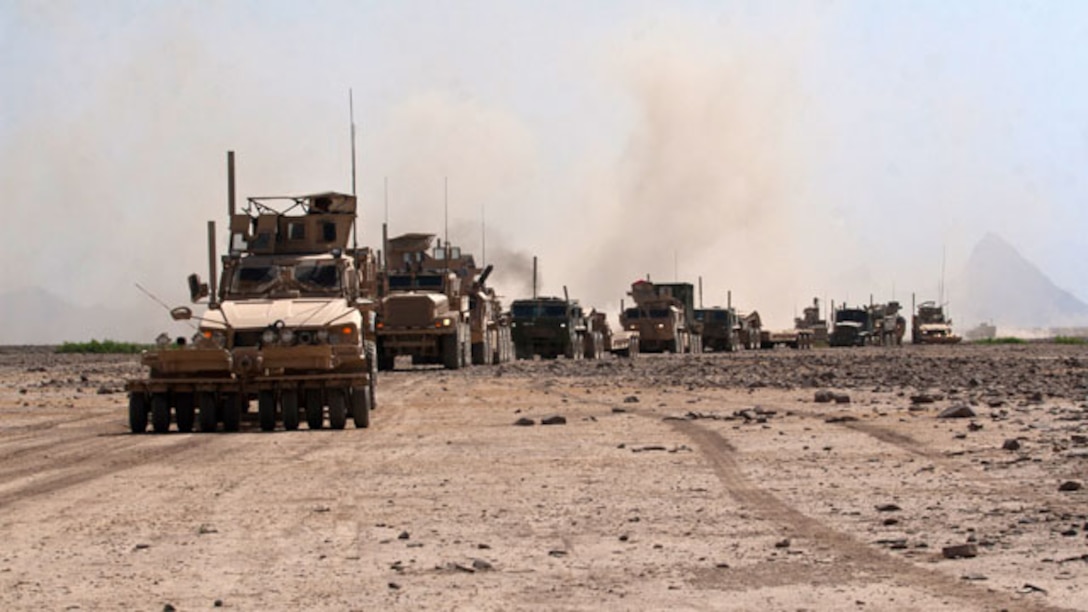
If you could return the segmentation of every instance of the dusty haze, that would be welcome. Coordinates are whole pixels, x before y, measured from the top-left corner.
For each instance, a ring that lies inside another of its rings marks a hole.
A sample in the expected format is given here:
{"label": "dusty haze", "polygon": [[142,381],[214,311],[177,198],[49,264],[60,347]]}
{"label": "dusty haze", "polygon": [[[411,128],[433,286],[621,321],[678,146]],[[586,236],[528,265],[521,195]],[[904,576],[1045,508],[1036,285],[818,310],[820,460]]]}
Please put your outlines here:
{"label": "dusty haze", "polygon": [[[447,179],[450,238],[479,256],[481,223],[485,223],[494,284],[510,300],[531,292],[531,256],[539,256],[543,294],[561,294],[564,284],[586,304],[615,313],[631,282],[649,273],[654,280],[704,282],[705,304],[723,304],[730,289],[737,308],[760,311],[771,327],[785,327],[814,296],[837,301],[935,299],[945,252],[951,280],[982,236],[997,231],[1075,296],[1088,290],[1074,263],[1084,258],[1082,202],[1088,187],[1079,170],[1088,160],[1087,94],[1067,78],[1078,59],[1046,50],[1074,48],[1076,15],[1021,15],[1018,9],[968,5],[918,12],[891,3],[874,12],[865,4],[728,4],[715,11],[694,4],[633,9],[626,4],[464,7],[243,6],[179,5],[102,10],[77,4],[18,3],[1,8],[7,110],[0,118],[0,185],[7,199],[0,243],[9,265],[0,273],[0,296],[42,290],[88,313],[85,335],[145,336],[166,323],[162,308],[133,288],[137,281],[169,303],[184,303],[186,273],[206,270],[204,222],[225,220],[225,150],[237,150],[240,196],[350,190],[347,88],[355,87],[362,244],[380,245],[380,224],[388,219],[391,235],[412,231],[444,232]],[[41,316],[0,331],[0,343],[59,342]],[[95,326],[103,308],[114,313],[110,327]]]}

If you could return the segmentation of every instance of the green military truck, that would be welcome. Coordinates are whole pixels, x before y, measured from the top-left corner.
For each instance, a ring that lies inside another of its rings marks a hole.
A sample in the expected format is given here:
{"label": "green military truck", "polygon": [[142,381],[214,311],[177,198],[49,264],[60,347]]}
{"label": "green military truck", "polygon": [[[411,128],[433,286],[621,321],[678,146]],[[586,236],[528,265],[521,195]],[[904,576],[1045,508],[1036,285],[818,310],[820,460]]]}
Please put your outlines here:
{"label": "green military truck", "polygon": [[511,333],[514,341],[515,355],[518,359],[531,359],[536,355],[546,359],[552,359],[561,355],[570,359],[599,358],[603,352],[604,343],[600,331],[592,330],[587,316],[578,302],[567,297],[539,297],[512,301],[511,309]]}

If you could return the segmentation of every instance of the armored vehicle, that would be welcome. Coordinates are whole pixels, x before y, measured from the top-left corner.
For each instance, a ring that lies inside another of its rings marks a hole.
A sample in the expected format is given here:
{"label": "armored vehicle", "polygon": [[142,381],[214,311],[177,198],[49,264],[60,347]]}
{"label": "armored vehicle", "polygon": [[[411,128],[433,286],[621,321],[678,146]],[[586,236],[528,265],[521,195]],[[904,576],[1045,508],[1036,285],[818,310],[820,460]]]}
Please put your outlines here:
{"label": "armored vehicle", "polygon": [[562,355],[570,359],[593,358],[599,357],[603,351],[603,338],[600,333],[591,329],[586,315],[578,301],[570,299],[564,287],[565,297],[542,297],[514,300],[511,306],[511,328],[516,358],[521,359],[532,359],[535,354],[550,360]]}
{"label": "armored vehicle", "polygon": [[606,313],[593,310],[589,316],[589,325],[591,330],[596,332],[599,336],[593,336],[594,340],[599,337],[603,346],[603,352],[622,357],[631,357],[638,354],[638,332],[614,331],[608,323]]}
{"label": "armored vehicle", "polygon": [[376,268],[370,249],[348,249],[347,242],[356,218],[356,196],[331,192],[297,197],[249,198],[242,213],[234,213],[233,155],[229,157],[230,251],[222,259],[222,279],[216,283],[214,222],[209,222],[209,285],[194,274],[188,278],[193,303],[209,297],[206,313],[196,317],[188,306],[173,309],[173,318],[200,322],[193,342],[162,343],[157,350],[145,352],[140,359],[149,370],[148,378],[127,381],[130,428],[135,434],[146,430],[149,418],[155,432],[168,432],[173,417],[178,431],[189,432],[197,421],[201,431],[237,431],[253,399],[257,404],[256,420],[263,431],[273,430],[278,422],[287,430],[297,429],[304,418],[310,429],[322,429],[327,415],[329,427],[343,429],[350,413],[356,427],[368,427],[375,397],[373,302]]}
{"label": "armored vehicle", "polygon": [[873,322],[873,334],[871,338],[871,343],[886,346],[901,345],[905,333],[906,321],[899,313],[901,309],[900,304],[894,300],[885,304],[871,305],[869,308]]}
{"label": "armored vehicle", "polygon": [[676,283],[656,284],[646,280],[640,280],[633,283],[629,294],[635,302],[634,307],[624,309],[621,315],[621,325],[626,330],[639,332],[639,352],[700,353],[702,344],[701,326],[695,317],[694,300],[694,286],[690,283]]}
{"label": "armored vehicle", "polygon": [[912,344],[954,344],[960,342],[961,338],[952,331],[951,319],[946,318],[943,307],[932,301],[919,303],[912,318]]}
{"label": "armored vehicle", "polygon": [[734,308],[713,308],[695,309],[695,320],[701,324],[702,334],[702,345],[704,349],[710,349],[716,352],[727,352],[734,351],[741,347],[740,337],[741,333],[741,322]]}
{"label": "armored vehicle", "polygon": [[800,330],[806,330],[810,331],[812,335],[811,339],[813,345],[820,346],[827,346],[829,343],[829,335],[827,321],[820,317],[820,307],[818,298],[813,298],[813,305],[803,309],[803,316],[799,318],[795,318],[795,329]]}
{"label": "armored vehicle", "polygon": [[833,327],[829,342],[832,347],[862,346],[868,343],[874,329],[872,314],[868,308],[862,307],[851,308],[844,306],[835,311]]}
{"label": "armored vehicle", "polygon": [[471,363],[471,332],[470,297],[464,288],[462,278],[469,275],[468,263],[461,256],[460,249],[443,246],[441,241],[432,249],[435,238],[433,234],[412,233],[388,240],[387,271],[383,275],[383,293],[377,325],[379,370],[392,370],[397,356],[409,356],[414,364],[440,364],[449,369],[458,369]]}

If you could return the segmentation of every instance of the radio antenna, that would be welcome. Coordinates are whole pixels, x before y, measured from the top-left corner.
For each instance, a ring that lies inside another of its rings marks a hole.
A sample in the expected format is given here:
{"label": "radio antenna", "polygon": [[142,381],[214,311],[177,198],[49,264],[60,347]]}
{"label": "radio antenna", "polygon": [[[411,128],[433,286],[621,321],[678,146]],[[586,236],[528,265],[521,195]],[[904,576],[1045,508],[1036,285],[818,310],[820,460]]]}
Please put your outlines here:
{"label": "radio antenna", "polygon": [[[350,134],[351,156],[351,185],[353,198],[357,196],[356,183],[356,157],[355,134],[355,127],[353,109],[353,91],[349,87],[349,112]],[[356,211],[352,222],[353,248],[356,252],[358,249],[357,224],[358,211],[357,210],[358,204],[356,201]]]}

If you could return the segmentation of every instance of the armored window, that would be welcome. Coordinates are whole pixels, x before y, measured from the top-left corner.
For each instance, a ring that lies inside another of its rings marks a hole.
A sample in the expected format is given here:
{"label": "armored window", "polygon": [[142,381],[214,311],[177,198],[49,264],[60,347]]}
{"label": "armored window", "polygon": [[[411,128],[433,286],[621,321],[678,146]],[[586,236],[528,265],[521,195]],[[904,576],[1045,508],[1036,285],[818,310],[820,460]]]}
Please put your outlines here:
{"label": "armored window", "polygon": [[301,222],[292,222],[288,224],[288,235],[290,240],[301,240],[305,239],[305,224]]}
{"label": "armored window", "polygon": [[332,242],[336,240],[337,234],[336,228],[336,224],[331,222],[324,222],[323,227],[322,234],[324,242]]}

